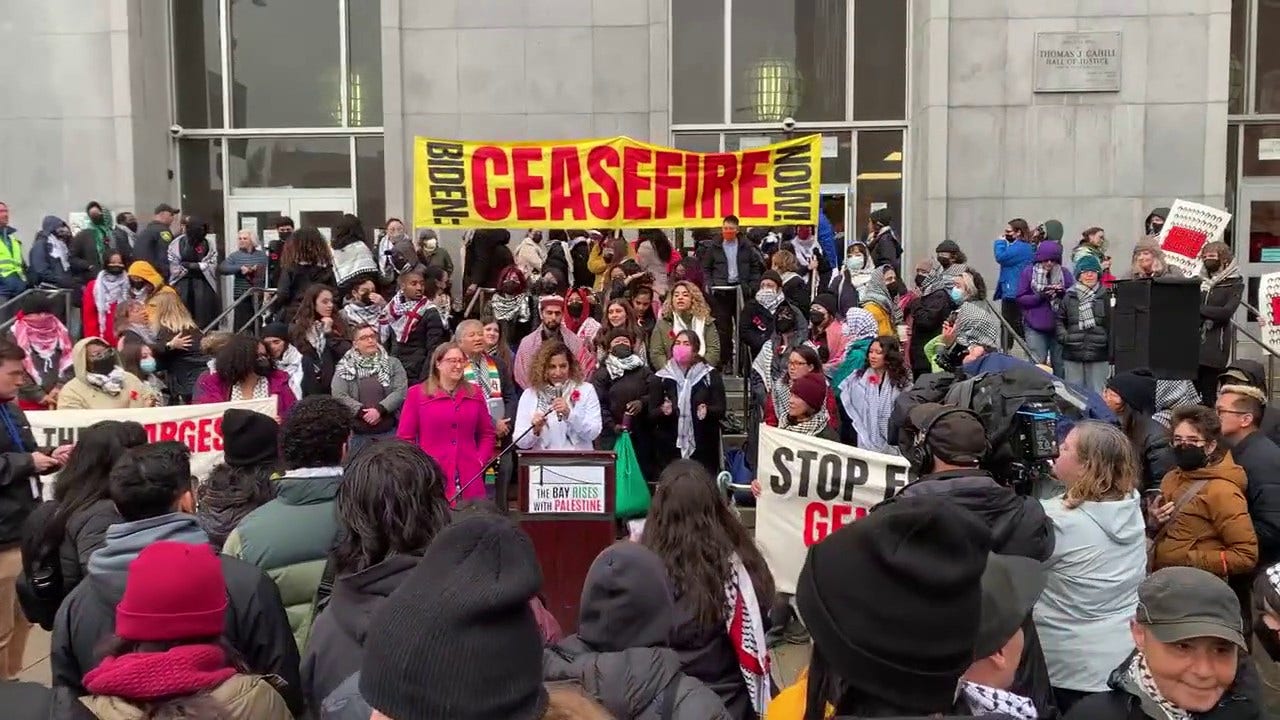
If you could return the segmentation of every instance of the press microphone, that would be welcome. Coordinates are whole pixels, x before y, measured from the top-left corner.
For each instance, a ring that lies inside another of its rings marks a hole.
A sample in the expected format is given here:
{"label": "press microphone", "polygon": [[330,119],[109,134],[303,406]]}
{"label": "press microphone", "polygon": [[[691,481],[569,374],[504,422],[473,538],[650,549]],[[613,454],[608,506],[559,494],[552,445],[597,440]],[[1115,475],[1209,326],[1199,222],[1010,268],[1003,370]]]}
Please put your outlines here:
{"label": "press microphone", "polygon": [[[447,499],[451,506],[474,482],[484,477],[490,466],[516,447],[517,443],[530,433],[534,429],[531,424],[521,435],[515,438],[496,455],[492,458],[482,467],[481,471],[459,487],[456,493]],[[505,513],[507,508],[500,503],[499,507]]]}

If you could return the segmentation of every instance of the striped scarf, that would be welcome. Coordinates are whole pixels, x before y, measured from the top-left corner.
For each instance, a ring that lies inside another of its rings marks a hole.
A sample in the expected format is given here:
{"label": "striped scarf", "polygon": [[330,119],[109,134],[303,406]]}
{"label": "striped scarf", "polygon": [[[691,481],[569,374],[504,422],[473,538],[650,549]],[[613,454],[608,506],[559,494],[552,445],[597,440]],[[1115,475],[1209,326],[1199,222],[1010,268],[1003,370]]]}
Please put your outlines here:
{"label": "striped scarf", "polygon": [[1079,324],[1081,329],[1093,329],[1096,325],[1096,321],[1093,306],[1097,291],[1097,286],[1091,287],[1083,283],[1077,283],[1073,286],[1079,305]]}
{"label": "striped scarf", "polygon": [[735,648],[740,670],[754,709],[757,714],[763,715],[766,706],[772,698],[770,676],[770,661],[764,634],[763,620],[753,583],[740,557],[735,554],[732,559],[732,573],[725,583],[726,607],[726,630]]}
{"label": "striped scarf", "polygon": [[482,388],[488,398],[502,398],[501,378],[498,366],[494,358],[486,353],[481,353],[480,355],[472,357],[464,369],[464,379],[469,382]]}

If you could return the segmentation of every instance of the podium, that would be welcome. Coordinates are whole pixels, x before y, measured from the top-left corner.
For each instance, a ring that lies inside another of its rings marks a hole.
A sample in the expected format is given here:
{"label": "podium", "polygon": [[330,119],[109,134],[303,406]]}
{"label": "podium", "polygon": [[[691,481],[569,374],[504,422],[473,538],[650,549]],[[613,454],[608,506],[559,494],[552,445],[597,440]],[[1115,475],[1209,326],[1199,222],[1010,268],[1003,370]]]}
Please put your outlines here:
{"label": "podium", "polygon": [[582,586],[589,567],[597,555],[615,541],[615,454],[611,452],[563,451],[529,451],[519,453],[518,480],[519,524],[532,539],[544,578],[542,591],[548,609],[558,621],[566,635],[576,631]]}

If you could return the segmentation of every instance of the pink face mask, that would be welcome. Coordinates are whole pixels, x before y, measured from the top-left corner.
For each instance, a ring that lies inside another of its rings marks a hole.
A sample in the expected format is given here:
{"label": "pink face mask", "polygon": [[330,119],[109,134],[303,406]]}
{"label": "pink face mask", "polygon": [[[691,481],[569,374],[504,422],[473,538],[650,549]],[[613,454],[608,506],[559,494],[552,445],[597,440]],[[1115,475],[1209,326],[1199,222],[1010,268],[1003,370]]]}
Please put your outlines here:
{"label": "pink face mask", "polygon": [[685,345],[678,345],[673,348],[673,359],[678,363],[682,365],[688,365],[693,356],[693,352],[691,346]]}

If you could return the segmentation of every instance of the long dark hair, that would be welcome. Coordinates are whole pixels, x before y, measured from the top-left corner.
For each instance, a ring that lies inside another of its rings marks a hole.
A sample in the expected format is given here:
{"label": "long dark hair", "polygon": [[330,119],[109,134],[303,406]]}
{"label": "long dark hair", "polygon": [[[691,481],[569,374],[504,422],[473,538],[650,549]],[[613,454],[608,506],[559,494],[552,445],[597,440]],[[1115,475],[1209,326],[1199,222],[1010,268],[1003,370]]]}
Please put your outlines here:
{"label": "long dark hair", "polygon": [[332,265],[332,256],[324,238],[317,228],[306,226],[296,230],[284,245],[280,261],[282,268],[290,268],[302,263],[327,267]]}
{"label": "long dark hair", "polygon": [[311,345],[307,335],[314,324],[320,319],[315,310],[316,303],[321,293],[328,291],[335,302],[334,311],[331,315],[334,333],[342,337],[348,337],[347,328],[337,307],[337,300],[340,296],[335,288],[319,283],[313,283],[307,289],[298,308],[290,330],[290,342],[300,349]]}
{"label": "long dark hair", "polygon": [[108,478],[111,468],[126,450],[127,428],[119,421],[101,421],[81,430],[74,447],[54,486],[54,499],[58,504],[44,530],[45,541],[52,546],[60,544],[65,534],[67,524],[72,516],[100,500],[109,499],[109,487]]}
{"label": "long dark hair", "polygon": [[729,508],[706,469],[697,461],[682,459],[674,462],[663,471],[645,522],[642,543],[662,558],[676,591],[699,625],[706,627],[723,625],[725,621],[725,584],[732,575],[734,554],[741,558],[762,604],[771,605],[775,591],[773,578],[750,533]]}
{"label": "long dark hair", "polygon": [[[154,701],[140,701],[124,696],[120,696],[131,704],[140,707],[146,720],[236,720],[236,716],[224,705],[211,696],[213,687],[201,692],[185,696]],[[240,674],[252,674],[252,669],[230,643],[222,638],[193,639],[174,642],[142,642],[130,641],[113,635],[108,637],[98,646],[97,656],[105,659],[140,653],[162,653],[180,646],[193,645],[215,645],[225,653],[226,664]],[[265,676],[266,681],[271,682],[270,676]]]}
{"label": "long dark hair", "polygon": [[827,711],[828,706],[834,707],[836,717],[896,717],[914,714],[878,699],[866,697],[837,675],[816,644],[812,648],[807,675],[807,689],[804,713],[801,720],[825,720],[831,716]]}
{"label": "long dark hair", "polygon": [[479,322],[481,323],[482,329],[491,324],[497,325],[499,330],[499,341],[494,351],[497,357],[495,359],[508,369],[512,368],[514,364],[514,357],[506,331],[506,325],[491,314],[480,315]]}
{"label": "long dark hair", "polygon": [[629,338],[633,349],[637,347],[642,335],[629,302],[622,298],[613,298],[606,304],[600,318],[602,329],[597,334],[595,341],[598,351],[603,352],[608,352],[612,342],[616,337],[612,332],[615,328],[609,324],[608,315],[609,308],[616,304],[624,310],[626,318],[623,325],[616,329],[624,331]]}
{"label": "long dark hair", "polygon": [[344,574],[359,572],[394,554],[421,554],[434,538],[450,521],[449,506],[444,490],[445,475],[439,464],[416,445],[399,440],[371,444],[348,461],[336,497],[336,510],[339,522],[338,541],[333,554],[338,572]]}
{"label": "long dark hair", "polygon": [[[884,357],[885,372],[892,386],[899,389],[905,388],[912,384],[912,376],[910,371],[906,368],[900,341],[897,337],[889,335],[883,335],[874,339],[871,344],[880,346]],[[860,376],[870,371],[870,365],[858,372]]]}
{"label": "long dark hair", "polygon": [[638,234],[639,241],[649,241],[654,250],[657,257],[665,263],[670,261],[673,251],[673,245],[662,229],[650,228],[640,230]]}
{"label": "long dark hair", "polygon": [[215,353],[215,373],[220,381],[228,387],[242,382],[255,372],[260,341],[252,335],[235,335]]}

